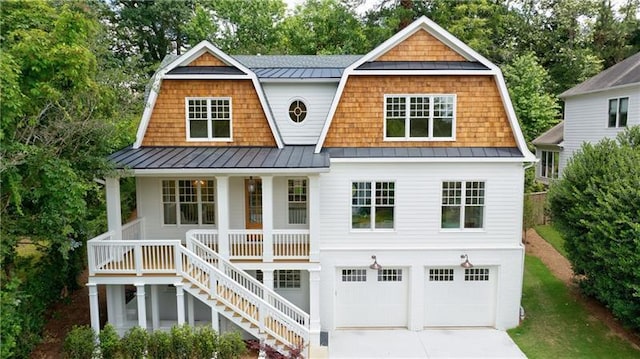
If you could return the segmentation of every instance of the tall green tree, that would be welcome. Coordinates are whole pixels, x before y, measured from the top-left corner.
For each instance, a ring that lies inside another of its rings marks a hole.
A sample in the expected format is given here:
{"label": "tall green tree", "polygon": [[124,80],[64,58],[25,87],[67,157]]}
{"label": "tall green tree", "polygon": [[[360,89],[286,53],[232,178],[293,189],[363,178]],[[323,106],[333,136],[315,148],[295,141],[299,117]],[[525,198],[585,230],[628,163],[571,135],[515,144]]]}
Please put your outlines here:
{"label": "tall green tree", "polygon": [[280,48],[282,52],[290,54],[362,54],[368,52],[371,48],[364,33],[364,27],[352,9],[337,0],[308,0],[296,7],[293,14],[285,19],[281,26],[282,36]]}
{"label": "tall green tree", "polygon": [[546,70],[541,66],[534,53],[528,53],[515,58],[512,63],[503,66],[505,78],[511,99],[522,130],[526,140],[530,142],[551,127],[559,122],[560,114],[557,98],[550,93],[547,85],[550,79]]}

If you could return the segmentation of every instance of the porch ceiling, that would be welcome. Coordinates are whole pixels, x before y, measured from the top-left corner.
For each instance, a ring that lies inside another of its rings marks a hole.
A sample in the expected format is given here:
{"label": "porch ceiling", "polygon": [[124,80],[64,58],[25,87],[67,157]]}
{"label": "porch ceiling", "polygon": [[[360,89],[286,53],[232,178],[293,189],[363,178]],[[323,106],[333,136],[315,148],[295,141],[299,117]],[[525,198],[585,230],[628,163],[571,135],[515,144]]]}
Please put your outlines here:
{"label": "porch ceiling", "polygon": [[328,169],[330,164],[328,153],[314,153],[314,146],[286,146],[282,149],[263,147],[142,147],[135,149],[130,146],[113,154],[108,158],[120,169],[132,169],[136,170],[143,169]]}

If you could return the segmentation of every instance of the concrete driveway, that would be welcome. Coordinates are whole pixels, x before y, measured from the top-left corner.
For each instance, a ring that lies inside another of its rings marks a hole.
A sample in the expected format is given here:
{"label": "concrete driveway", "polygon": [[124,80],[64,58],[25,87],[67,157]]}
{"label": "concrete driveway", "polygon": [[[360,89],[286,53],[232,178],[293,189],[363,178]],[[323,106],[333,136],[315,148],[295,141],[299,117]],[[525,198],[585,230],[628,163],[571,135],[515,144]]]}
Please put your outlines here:
{"label": "concrete driveway", "polygon": [[335,359],[342,358],[423,358],[435,359],[456,358],[480,358],[484,359],[499,358],[527,358],[504,330],[484,329],[432,330],[415,331],[401,330],[340,330],[330,333],[329,340],[329,358]]}

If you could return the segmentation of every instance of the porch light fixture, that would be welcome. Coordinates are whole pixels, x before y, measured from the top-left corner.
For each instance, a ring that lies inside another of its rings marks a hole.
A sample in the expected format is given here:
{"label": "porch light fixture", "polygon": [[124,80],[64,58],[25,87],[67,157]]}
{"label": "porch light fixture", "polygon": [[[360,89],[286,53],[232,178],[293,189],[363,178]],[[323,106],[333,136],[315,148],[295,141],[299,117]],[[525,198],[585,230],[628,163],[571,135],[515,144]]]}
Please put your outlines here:
{"label": "porch light fixture", "polygon": [[381,265],[377,263],[376,255],[372,255],[371,257],[374,261],[369,267],[369,268],[374,270],[378,270],[382,269],[382,267]]}
{"label": "porch light fixture", "polygon": [[252,176],[250,176],[249,181],[248,189],[250,193],[253,193],[255,190],[255,182]]}
{"label": "porch light fixture", "polygon": [[463,254],[459,257],[462,259],[464,259],[464,262],[461,263],[460,266],[466,269],[472,268],[474,266],[469,262],[468,257],[468,255],[467,254]]}

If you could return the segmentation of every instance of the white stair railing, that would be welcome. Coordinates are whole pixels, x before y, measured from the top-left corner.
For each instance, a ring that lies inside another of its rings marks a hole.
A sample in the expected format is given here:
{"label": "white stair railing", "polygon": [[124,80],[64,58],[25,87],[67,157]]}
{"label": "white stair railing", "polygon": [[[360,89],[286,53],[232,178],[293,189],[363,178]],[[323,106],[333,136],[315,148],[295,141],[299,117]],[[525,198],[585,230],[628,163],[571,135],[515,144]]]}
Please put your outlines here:
{"label": "white stair railing", "polygon": [[[213,299],[232,309],[236,313],[280,342],[291,347],[301,346],[308,341],[309,337],[308,325],[304,325],[287,316],[281,311],[245,287],[221,270],[202,258],[197,254],[187,248],[181,247],[179,251],[181,267],[178,273],[195,285]],[[210,250],[199,243],[195,242],[202,249]]]}
{"label": "white stair railing", "polygon": [[227,260],[198,241],[198,237],[194,236],[188,231],[186,237],[187,248],[205,261],[218,269],[269,304],[284,314],[285,316],[309,329],[309,315],[304,311],[251,276],[243,270],[237,267]]}

